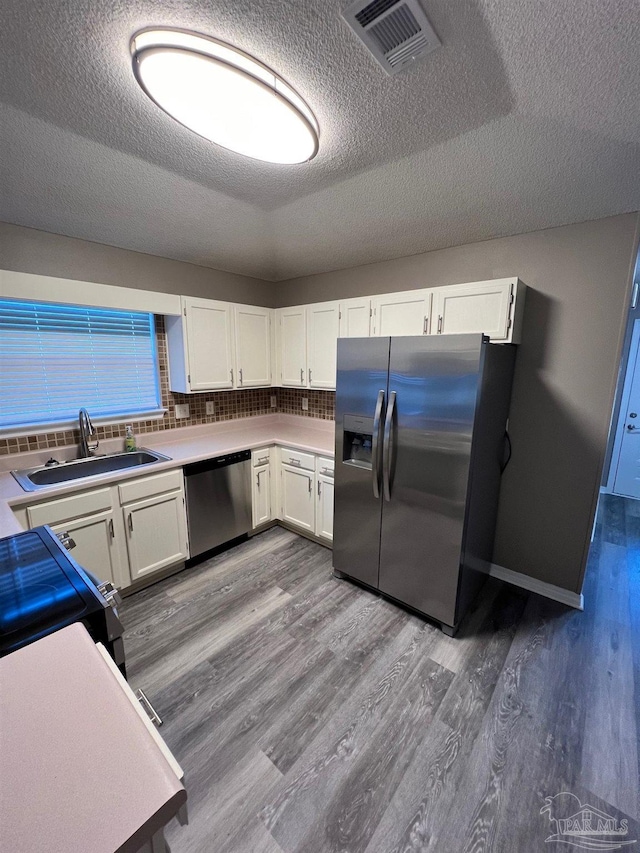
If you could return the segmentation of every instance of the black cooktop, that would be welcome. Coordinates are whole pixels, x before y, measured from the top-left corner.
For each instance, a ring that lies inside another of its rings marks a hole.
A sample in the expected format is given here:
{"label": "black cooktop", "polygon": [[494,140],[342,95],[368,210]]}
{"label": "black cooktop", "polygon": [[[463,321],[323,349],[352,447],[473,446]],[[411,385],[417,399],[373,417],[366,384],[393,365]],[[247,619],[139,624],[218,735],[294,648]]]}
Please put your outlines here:
{"label": "black cooktop", "polygon": [[20,534],[0,539],[0,657],[69,624],[85,619],[93,613],[104,609],[104,601],[83,571],[69,555],[53,533],[47,527],[38,527]]}

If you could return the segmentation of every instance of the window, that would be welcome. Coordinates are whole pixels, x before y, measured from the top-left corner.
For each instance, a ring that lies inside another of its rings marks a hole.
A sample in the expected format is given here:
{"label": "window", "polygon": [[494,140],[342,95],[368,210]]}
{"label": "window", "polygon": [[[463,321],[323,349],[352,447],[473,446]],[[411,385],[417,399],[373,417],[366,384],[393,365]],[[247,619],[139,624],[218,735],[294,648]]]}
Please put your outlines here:
{"label": "window", "polygon": [[86,407],[95,422],[115,422],[134,417],[157,417],[163,413],[159,387],[153,315],[145,313],[0,299],[0,435],[47,431],[72,426],[77,422],[79,407]]}

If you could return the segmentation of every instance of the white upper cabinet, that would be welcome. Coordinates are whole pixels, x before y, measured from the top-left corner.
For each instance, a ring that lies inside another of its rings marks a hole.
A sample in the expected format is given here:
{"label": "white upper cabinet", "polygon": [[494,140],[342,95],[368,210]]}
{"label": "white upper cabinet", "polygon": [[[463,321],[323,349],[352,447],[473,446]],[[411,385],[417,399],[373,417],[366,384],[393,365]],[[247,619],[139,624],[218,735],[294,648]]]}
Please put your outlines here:
{"label": "white upper cabinet", "polygon": [[431,329],[432,334],[459,334],[480,332],[489,336],[493,342],[514,343],[519,342],[524,300],[525,286],[515,278],[475,282],[437,288],[433,291],[433,319]]}
{"label": "white upper cabinet", "polygon": [[271,309],[254,306],[236,305],[234,309],[235,319],[235,353],[236,369],[235,379],[237,388],[267,386],[271,384],[271,341],[270,337]]}
{"label": "white upper cabinet", "polygon": [[308,387],[312,388],[335,389],[336,385],[337,351],[337,340],[339,333],[340,311],[338,302],[329,302],[310,305],[307,309],[307,373]]}
{"label": "white upper cabinet", "polygon": [[339,337],[368,337],[370,333],[371,305],[371,299],[367,297],[365,298],[355,298],[341,301],[339,308],[340,312]]}
{"label": "white upper cabinet", "polygon": [[424,289],[376,296],[372,297],[373,317],[373,327],[370,334],[377,336],[399,336],[428,334],[430,322],[432,291]]}
{"label": "white upper cabinet", "polygon": [[170,390],[184,393],[234,388],[233,361],[233,306],[228,303],[182,296],[182,315],[178,317],[168,317],[166,322],[169,357]]}
{"label": "white upper cabinet", "polygon": [[281,385],[296,387],[307,387],[306,312],[306,305],[279,309],[278,313],[279,333],[279,346]]}

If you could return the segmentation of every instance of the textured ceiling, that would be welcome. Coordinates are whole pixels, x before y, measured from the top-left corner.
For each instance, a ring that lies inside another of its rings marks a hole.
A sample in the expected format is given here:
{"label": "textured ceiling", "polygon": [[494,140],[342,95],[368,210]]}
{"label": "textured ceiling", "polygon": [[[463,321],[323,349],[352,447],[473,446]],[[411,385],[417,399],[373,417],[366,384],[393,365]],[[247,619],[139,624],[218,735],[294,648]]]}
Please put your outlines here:
{"label": "textured ceiling", "polygon": [[[0,36],[3,178],[0,219],[47,230],[275,280],[481,239],[629,211],[640,207],[640,4],[635,0],[565,0],[561,3],[532,0],[422,0],[444,46],[406,73],[388,78],[341,20],[340,11],[350,0],[235,0],[174,0],[164,6],[146,0],[4,1]],[[274,67],[307,98],[321,125],[321,152],[310,164],[274,167],[240,157],[204,141],[172,121],[145,97],[131,74],[128,44],[134,31],[148,25],[174,25],[198,30],[238,45]]]}

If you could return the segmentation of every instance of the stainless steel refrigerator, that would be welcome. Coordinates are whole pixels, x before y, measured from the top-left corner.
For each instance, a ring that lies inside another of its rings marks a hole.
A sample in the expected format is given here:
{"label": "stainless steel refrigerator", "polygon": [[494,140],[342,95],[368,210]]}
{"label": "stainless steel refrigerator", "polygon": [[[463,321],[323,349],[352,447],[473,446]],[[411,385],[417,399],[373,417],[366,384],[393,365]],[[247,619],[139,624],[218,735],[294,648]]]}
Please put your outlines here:
{"label": "stainless steel refrigerator", "polygon": [[339,339],[336,408],[335,502],[333,559],[335,575],[356,580],[439,622],[445,632],[453,636],[465,612],[483,582],[491,561],[515,355],[514,346],[491,344],[486,336],[462,335]]}

